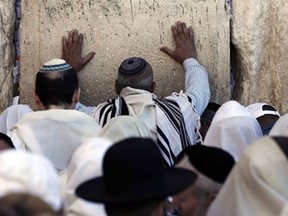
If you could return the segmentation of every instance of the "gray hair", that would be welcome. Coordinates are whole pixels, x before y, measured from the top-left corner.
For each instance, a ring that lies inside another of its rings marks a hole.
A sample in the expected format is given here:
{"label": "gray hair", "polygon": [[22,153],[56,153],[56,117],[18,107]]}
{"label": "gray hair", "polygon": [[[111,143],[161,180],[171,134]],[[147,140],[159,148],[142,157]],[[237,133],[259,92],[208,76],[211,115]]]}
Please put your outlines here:
{"label": "gray hair", "polygon": [[134,58],[129,58],[124,60],[119,67],[118,72],[118,84],[121,90],[126,87],[130,87],[150,91],[151,86],[153,81],[153,71],[151,66],[147,61],[142,58],[136,57],[132,57]]}

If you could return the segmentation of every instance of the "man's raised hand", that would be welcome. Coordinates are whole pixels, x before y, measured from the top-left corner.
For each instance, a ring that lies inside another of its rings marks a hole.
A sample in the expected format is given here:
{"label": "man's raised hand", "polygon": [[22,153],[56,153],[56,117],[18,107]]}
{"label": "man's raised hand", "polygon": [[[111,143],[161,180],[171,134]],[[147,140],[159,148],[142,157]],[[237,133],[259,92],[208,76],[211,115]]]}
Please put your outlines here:
{"label": "man's raised hand", "polygon": [[76,29],[75,30],[71,30],[69,33],[68,38],[64,36],[62,38],[62,59],[63,59],[68,63],[78,72],[86,66],[91,60],[94,56],[96,52],[91,52],[88,54],[83,58],[82,59],[83,39],[83,35],[81,32],[80,35]]}
{"label": "man's raised hand", "polygon": [[187,28],[186,24],[187,23],[178,21],[176,24],[171,27],[172,32],[176,47],[174,51],[170,49],[167,47],[161,47],[163,48],[159,49],[167,54],[176,61],[182,64],[185,59],[192,58],[196,59],[197,57],[197,52],[194,40],[194,33],[192,27]]}

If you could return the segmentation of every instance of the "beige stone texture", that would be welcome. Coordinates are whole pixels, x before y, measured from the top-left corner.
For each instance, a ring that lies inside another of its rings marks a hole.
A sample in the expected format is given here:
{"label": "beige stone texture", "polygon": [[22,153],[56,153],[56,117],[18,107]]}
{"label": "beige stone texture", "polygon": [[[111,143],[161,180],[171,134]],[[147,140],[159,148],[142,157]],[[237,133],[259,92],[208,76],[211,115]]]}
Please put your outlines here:
{"label": "beige stone texture", "polygon": [[1,0],[0,3],[0,112],[4,110],[12,102],[13,86],[12,73],[14,65],[15,59],[13,40],[14,35],[15,21],[15,0]]}
{"label": "beige stone texture", "polygon": [[234,60],[232,60],[236,75],[236,84],[235,99],[247,105],[256,102],[266,102],[272,104],[283,113],[288,112],[287,100],[288,102],[288,80],[286,75],[288,66],[288,55],[287,51],[288,45],[288,29],[287,25],[288,21],[288,1],[284,0],[276,1],[264,0],[266,1],[250,0],[243,1],[233,1],[232,10],[233,8],[232,33],[232,42],[235,48],[232,54]]}
{"label": "beige stone texture", "polygon": [[96,51],[96,56],[80,74],[82,93],[82,100],[85,104],[94,105],[116,96],[114,92],[114,81],[116,77],[118,65],[126,58],[134,56],[141,56],[148,60],[154,69],[155,79],[157,83],[156,94],[161,97],[184,88],[184,77],[183,68],[159,50],[162,45],[173,47],[173,41],[170,26],[180,19],[193,26],[196,36],[196,43],[198,50],[199,62],[203,64],[209,73],[213,100],[221,103],[229,99],[230,41],[229,14],[225,6],[225,0],[212,1],[208,0],[179,0],[175,1],[159,0],[72,0],[45,0],[41,1],[31,0],[22,0],[21,42],[21,101],[33,104],[31,94],[34,87],[34,76],[44,62],[56,57],[61,57],[61,35],[67,35],[68,31],[75,28],[84,33],[85,39],[84,55],[90,51]]}

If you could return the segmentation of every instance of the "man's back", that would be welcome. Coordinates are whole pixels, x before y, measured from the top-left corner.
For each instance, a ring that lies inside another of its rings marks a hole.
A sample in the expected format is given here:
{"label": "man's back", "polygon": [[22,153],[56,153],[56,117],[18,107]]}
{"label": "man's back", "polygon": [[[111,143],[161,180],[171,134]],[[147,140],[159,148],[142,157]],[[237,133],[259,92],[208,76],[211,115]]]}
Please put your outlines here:
{"label": "man's back", "polygon": [[[183,63],[185,70],[185,92],[175,93],[160,99],[155,95],[149,91],[137,88],[125,87],[122,89],[118,98],[109,100],[99,105],[95,108],[91,109],[90,115],[103,127],[111,118],[122,115],[128,115],[136,117],[143,121],[148,127],[152,135],[152,139],[156,142],[161,150],[162,154],[167,166],[172,166],[179,153],[185,148],[194,144],[202,142],[199,130],[200,128],[200,116],[208,104],[210,97],[208,78],[206,70],[194,58],[188,58]],[[80,105],[76,108],[85,112],[85,108]],[[129,61],[136,58],[130,58],[124,61]],[[130,64],[130,68],[133,68],[133,64]],[[119,71],[125,70],[120,67]]]}
{"label": "man's back", "polygon": [[76,148],[82,143],[83,139],[96,136],[100,130],[99,125],[90,117],[84,114],[74,110],[75,104],[79,101],[80,91],[78,77],[76,71],[62,59],[53,59],[44,64],[36,75],[35,89],[34,96],[36,104],[41,111],[34,112],[27,114],[18,122],[14,125],[9,133],[16,149],[25,149],[34,153],[46,156],[51,160],[55,167],[59,171],[67,167],[69,158]]}
{"label": "man's back", "polygon": [[210,99],[210,91],[207,71],[196,61],[197,53],[194,41],[194,34],[191,27],[187,28],[185,23],[178,22],[172,27],[172,31],[176,46],[175,52],[163,46],[161,50],[166,53],[179,63],[183,63],[185,70],[185,92],[175,93],[160,100],[152,93],[155,87],[153,80],[153,71],[151,66],[144,59],[135,57],[130,58],[123,61],[118,69],[118,76],[115,82],[116,92],[120,97],[106,101],[95,108],[88,108],[82,105],[78,105],[76,109],[91,115],[102,127],[113,117],[121,115],[129,115],[134,116],[142,120],[150,129],[154,139],[158,144],[167,165],[172,166],[177,156],[185,147],[201,142],[201,136],[199,132],[200,124],[200,116],[206,107]]}
{"label": "man's back", "polygon": [[96,122],[90,117],[83,113],[77,111],[71,110],[52,109],[52,110],[32,112],[26,115],[13,127],[10,133],[11,138],[13,141],[16,149],[27,150],[37,154],[43,155],[50,159],[54,166],[59,171],[67,168],[69,158],[75,150],[83,141],[85,139],[95,136],[100,132],[100,128]]}

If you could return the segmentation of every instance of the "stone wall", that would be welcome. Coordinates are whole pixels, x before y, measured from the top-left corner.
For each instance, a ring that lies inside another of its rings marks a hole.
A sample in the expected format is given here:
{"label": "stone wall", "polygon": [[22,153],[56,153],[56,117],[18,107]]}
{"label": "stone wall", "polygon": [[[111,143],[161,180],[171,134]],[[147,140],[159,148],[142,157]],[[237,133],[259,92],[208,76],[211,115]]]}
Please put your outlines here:
{"label": "stone wall", "polygon": [[[224,1],[192,0],[169,1],[161,0],[133,0],[129,1],[119,0],[85,0],[81,1],[77,0],[50,1],[22,0],[23,12],[21,28],[21,100],[32,105],[31,95],[34,85],[34,77],[41,64],[54,57],[61,57],[61,36],[66,34],[69,30],[76,28],[85,33],[85,53],[92,50],[96,51],[96,55],[92,62],[80,74],[83,101],[88,104],[93,105],[114,96],[113,84],[116,73],[117,67],[123,59],[132,56],[142,56],[152,63],[155,71],[155,78],[158,84],[156,92],[160,97],[183,88],[183,68],[160,52],[159,48],[164,45],[173,46],[170,27],[176,20],[183,20],[194,26],[197,46],[199,51],[199,60],[209,71],[212,93],[212,100],[222,103],[230,98],[229,85],[230,55],[229,35],[231,31],[232,66],[236,82],[233,98],[246,105],[259,101],[271,103],[283,113],[287,113],[287,88],[286,69],[288,65],[286,50],[288,46],[287,27],[288,15],[285,10],[288,5],[288,1],[264,1],[248,0],[232,2],[233,15],[230,28],[229,23],[229,13]],[[0,2],[0,70],[1,94],[0,110],[7,106],[12,98],[12,78],[11,74],[14,61],[13,33],[15,16],[14,7],[15,1],[5,0]]]}
{"label": "stone wall", "polygon": [[82,93],[82,101],[87,104],[93,105],[115,96],[114,89],[114,82],[117,72],[117,68],[123,59],[133,56],[141,56],[148,60],[154,69],[157,84],[156,91],[157,96],[164,96],[176,91],[183,89],[183,83],[184,75],[182,66],[176,63],[163,53],[159,51],[160,47],[165,45],[173,47],[172,38],[170,27],[178,20],[182,20],[193,26],[195,31],[199,60],[207,69],[210,75],[212,94],[212,100],[222,103],[230,98],[229,83],[230,59],[230,43],[229,14],[226,9],[224,0],[213,1],[207,0],[179,0],[175,1],[157,0],[80,0],[45,0],[41,1],[31,0],[22,0],[21,41],[21,101],[26,103],[33,104],[31,93],[33,91],[35,74],[43,63],[55,57],[61,57],[61,35],[66,35],[69,30],[76,28],[85,34],[85,46],[84,53],[91,51],[96,51],[96,55],[92,61],[80,74]]}
{"label": "stone wall", "polygon": [[6,108],[12,102],[13,84],[12,76],[12,72],[14,65],[15,59],[13,39],[14,39],[15,19],[15,0],[5,0],[0,2],[0,111]]}
{"label": "stone wall", "polygon": [[270,1],[247,0],[243,1],[233,1],[232,37],[232,42],[234,47],[232,52],[234,69],[236,80],[236,89],[234,97],[245,105],[256,102],[266,102],[272,104],[283,113],[288,112],[287,100],[288,102],[288,80],[286,75],[288,66],[288,56],[287,52],[288,46],[288,15],[287,10],[288,6],[288,2],[283,0],[277,1]]}

